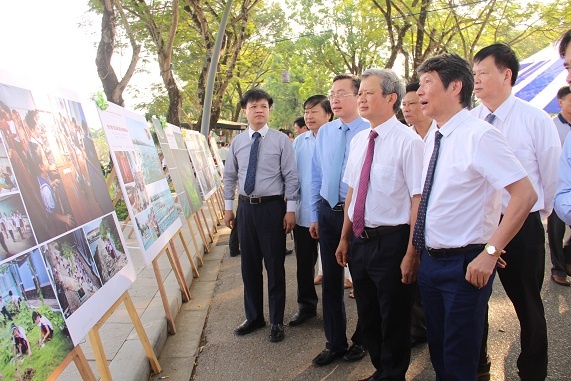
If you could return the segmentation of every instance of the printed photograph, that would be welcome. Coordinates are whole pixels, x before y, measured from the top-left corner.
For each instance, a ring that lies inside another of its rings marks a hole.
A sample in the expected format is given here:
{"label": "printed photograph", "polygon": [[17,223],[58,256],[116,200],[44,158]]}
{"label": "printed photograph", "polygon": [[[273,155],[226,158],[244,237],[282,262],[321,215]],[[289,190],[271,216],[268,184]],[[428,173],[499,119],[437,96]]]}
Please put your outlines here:
{"label": "printed photograph", "polygon": [[0,144],[0,195],[16,192],[19,190],[17,182],[4,144]]}
{"label": "printed photograph", "polygon": [[36,249],[0,265],[0,374],[4,380],[45,380],[70,352],[74,347],[53,287],[39,251]]}
{"label": "printed photograph", "polygon": [[44,242],[112,211],[113,206],[106,192],[106,186],[81,104],[77,102],[57,97],[33,94],[28,90],[0,83],[0,126],[8,157],[21,194],[29,214],[30,222],[38,242]]}
{"label": "printed photograph", "polygon": [[0,195],[0,261],[28,250],[37,245],[37,243],[31,228],[30,220],[27,215],[19,193],[7,195]]}
{"label": "printed photograph", "polygon": [[50,278],[55,289],[58,290],[57,296],[63,311],[65,318],[69,317],[74,312],[94,294],[102,285],[95,262],[91,254],[89,246],[82,229],[77,229],[65,235],[40,247],[41,252],[47,267]]}
{"label": "printed photograph", "polygon": [[125,183],[130,183],[134,181],[134,177],[131,169],[131,165],[134,165],[133,153],[129,151],[116,151],[115,153],[117,160],[117,165],[119,169],[121,175]]}
{"label": "printed photograph", "polygon": [[148,208],[135,216],[135,224],[138,231],[142,239],[145,250],[149,248],[156,240],[160,236],[160,231],[158,225],[156,216],[154,213],[153,208]]}
{"label": "printed photograph", "polygon": [[151,199],[152,208],[155,216],[156,216],[156,221],[158,228],[158,234],[159,236],[168,229],[169,225],[170,227],[174,221],[179,218],[178,211],[171,193],[168,188],[163,191],[152,196]]}
{"label": "printed photograph", "polygon": [[161,164],[158,157],[158,153],[151,136],[150,131],[146,123],[126,117],[125,120],[135,148],[135,159],[137,167],[141,170],[143,178],[145,184],[150,184],[165,179]]}
{"label": "printed photograph", "polygon": [[91,223],[84,225],[83,228],[85,234],[93,257],[103,284],[104,284],[123,268],[128,263],[128,259],[122,244],[120,234],[117,228],[112,214],[95,221]]}

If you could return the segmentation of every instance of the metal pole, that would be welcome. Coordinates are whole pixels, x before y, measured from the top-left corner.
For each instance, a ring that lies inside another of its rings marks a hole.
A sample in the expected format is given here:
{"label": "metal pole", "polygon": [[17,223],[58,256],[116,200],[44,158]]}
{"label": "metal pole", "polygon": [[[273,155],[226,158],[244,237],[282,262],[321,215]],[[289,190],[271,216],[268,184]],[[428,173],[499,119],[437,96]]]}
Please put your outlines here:
{"label": "metal pole", "polygon": [[203,113],[201,125],[201,133],[206,137],[208,137],[212,103],[215,79],[218,62],[219,62],[221,46],[232,4],[232,0],[227,0],[223,15],[222,16],[214,48],[212,53],[212,57],[208,75],[203,108]]}

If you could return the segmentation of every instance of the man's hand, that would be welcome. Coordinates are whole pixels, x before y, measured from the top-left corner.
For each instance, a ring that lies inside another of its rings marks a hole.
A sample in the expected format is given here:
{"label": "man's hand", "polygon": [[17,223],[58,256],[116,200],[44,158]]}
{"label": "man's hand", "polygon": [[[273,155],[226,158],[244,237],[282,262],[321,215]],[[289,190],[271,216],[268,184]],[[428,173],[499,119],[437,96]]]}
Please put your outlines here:
{"label": "man's hand", "polygon": [[349,247],[350,245],[350,241],[345,239],[341,239],[335,254],[337,262],[340,266],[345,267],[347,264],[349,259],[348,254]]}
{"label": "man's hand", "polygon": [[312,238],[315,239],[319,239],[319,233],[318,224],[317,222],[313,222],[311,224],[310,223],[309,232]]}
{"label": "man's hand", "polygon": [[404,284],[410,284],[416,281],[420,262],[420,256],[412,246],[410,246],[401,263],[400,267],[402,276],[401,281]]}
{"label": "man's hand", "polygon": [[234,228],[234,224],[235,216],[233,211],[231,210],[225,210],[224,217],[225,224],[228,228],[232,229]]}
{"label": "man's hand", "polygon": [[286,234],[289,234],[293,229],[295,225],[295,213],[293,212],[286,212],[286,213],[283,220],[283,226]]}
{"label": "man's hand", "polygon": [[[489,279],[498,263],[498,259],[495,257],[488,254],[483,250],[474,260],[469,263],[467,269],[465,279],[469,282],[476,287],[481,288],[485,286],[488,283]],[[503,261],[498,265],[502,266]]]}

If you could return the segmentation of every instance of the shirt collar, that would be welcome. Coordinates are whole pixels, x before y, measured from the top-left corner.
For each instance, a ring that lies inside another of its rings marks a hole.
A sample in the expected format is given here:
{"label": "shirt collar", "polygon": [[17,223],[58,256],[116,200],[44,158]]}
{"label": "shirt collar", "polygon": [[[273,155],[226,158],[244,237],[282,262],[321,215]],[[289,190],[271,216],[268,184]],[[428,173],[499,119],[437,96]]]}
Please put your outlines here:
{"label": "shirt collar", "polygon": [[559,120],[564,124],[567,124],[571,126],[571,122],[570,122],[566,120],[565,119],[561,113],[559,113],[558,116]]}
{"label": "shirt collar", "polygon": [[[506,120],[508,115],[516,101],[516,97],[512,94],[493,112],[497,120],[498,118],[502,123]],[[485,115],[483,116],[487,116],[489,113],[493,113],[484,105],[483,106],[484,111],[485,109]]]}
{"label": "shirt collar", "polygon": [[470,115],[469,111],[465,108],[457,113],[442,126],[438,130],[445,137],[449,135],[469,117]]}
{"label": "shirt collar", "polygon": [[357,117],[357,118],[352,121],[348,123],[343,123],[340,119],[336,119],[339,121],[339,130],[341,127],[341,125],[345,124],[347,125],[349,130],[352,131],[357,128],[363,123],[366,122],[366,119],[365,119],[360,116]]}
{"label": "shirt collar", "polygon": [[400,123],[394,114],[393,116],[386,121],[377,126],[373,128],[372,129],[376,131],[381,139],[385,139],[388,134],[396,124]]}
{"label": "shirt collar", "polygon": [[[269,129],[268,125],[267,124],[258,131],[256,132],[259,132],[262,138],[264,138],[267,133]],[[248,127],[248,130],[249,138],[252,139],[252,136],[255,131],[250,128],[252,127]]]}

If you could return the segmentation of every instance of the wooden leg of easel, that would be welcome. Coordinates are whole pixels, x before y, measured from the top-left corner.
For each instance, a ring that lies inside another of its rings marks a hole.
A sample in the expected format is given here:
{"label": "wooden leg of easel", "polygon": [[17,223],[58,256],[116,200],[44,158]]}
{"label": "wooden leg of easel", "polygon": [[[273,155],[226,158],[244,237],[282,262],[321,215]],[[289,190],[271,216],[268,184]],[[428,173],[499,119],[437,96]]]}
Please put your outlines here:
{"label": "wooden leg of easel", "polygon": [[135,230],[135,226],[133,223],[133,227],[129,234],[127,238],[128,238],[130,239]]}
{"label": "wooden leg of easel", "polygon": [[221,188],[219,188],[216,194],[217,194],[218,197],[217,198],[221,212],[222,220],[224,217],[224,212],[225,208],[224,201]]}
{"label": "wooden leg of easel", "polygon": [[213,202],[212,201],[212,197],[206,202],[210,216],[211,219],[213,223],[213,227],[214,233],[217,233],[218,231],[217,226],[219,223],[218,217],[216,213],[216,211],[215,209],[213,214],[212,208],[214,208]]}
{"label": "wooden leg of easel", "polygon": [[[200,210],[202,217],[206,226],[208,233],[210,241],[210,243],[213,243],[213,235],[210,229],[210,227],[208,221],[205,216],[203,209]],[[206,204],[208,205],[208,201]],[[210,211],[210,208],[209,209]]]}
{"label": "wooden leg of easel", "polygon": [[98,326],[96,324],[88,333],[88,335],[90,342],[94,355],[101,380],[106,381],[111,381],[112,377],[110,371],[105,355],[104,350],[98,330]]}
{"label": "wooden leg of easel", "polygon": [[[186,280],[182,273],[180,266],[180,262],[177,255],[176,255],[167,247],[165,250],[169,259],[172,268],[175,274],[175,276],[179,284],[180,289],[182,293],[182,298],[183,304],[187,302],[191,299],[189,289],[187,285]],[[171,247],[175,247],[172,243],[172,238],[169,242],[171,245]]]}
{"label": "wooden leg of easel", "polygon": [[129,293],[125,291],[124,303],[142,344],[154,374],[157,374],[161,372],[161,368],[147,335],[143,327]]}
{"label": "wooden leg of easel", "polygon": [[193,270],[194,278],[198,278],[199,277],[199,273],[194,261],[182,234],[182,230],[180,228],[178,232],[178,233],[184,249],[190,262],[191,266]]}
{"label": "wooden leg of easel", "polygon": [[189,219],[187,219],[187,225],[188,225],[191,236],[191,239],[193,243],[197,256],[199,263],[200,266],[203,266],[203,260],[201,251],[199,251],[198,244],[197,244],[193,229],[191,225],[191,223]]}
{"label": "wooden leg of easel", "polygon": [[73,360],[81,376],[84,381],[97,381],[97,380],[83,353],[79,345],[74,348],[50,375],[45,381],[56,381],[58,377]]}
{"label": "wooden leg of easel", "polygon": [[127,227],[130,221],[130,217],[128,215],[127,217],[123,223],[122,222],[122,226],[121,228],[122,232],[125,232],[125,230]]}
{"label": "wooden leg of easel", "polygon": [[203,242],[204,247],[205,249],[205,253],[209,253],[210,251],[209,242],[207,242],[207,239],[198,214],[199,213],[195,213],[194,216],[195,222],[199,231],[199,233]]}
{"label": "wooden leg of easel", "polygon": [[168,332],[173,335],[176,334],[176,329],[173,317],[171,313],[170,307],[164,286],[162,278],[159,267],[157,261],[158,255],[152,262],[156,280],[157,280],[159,290],[165,313],[167,321]]}

